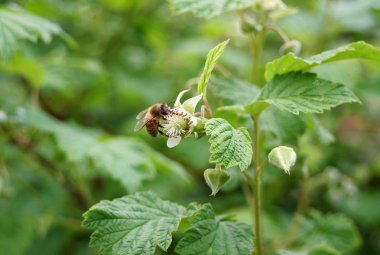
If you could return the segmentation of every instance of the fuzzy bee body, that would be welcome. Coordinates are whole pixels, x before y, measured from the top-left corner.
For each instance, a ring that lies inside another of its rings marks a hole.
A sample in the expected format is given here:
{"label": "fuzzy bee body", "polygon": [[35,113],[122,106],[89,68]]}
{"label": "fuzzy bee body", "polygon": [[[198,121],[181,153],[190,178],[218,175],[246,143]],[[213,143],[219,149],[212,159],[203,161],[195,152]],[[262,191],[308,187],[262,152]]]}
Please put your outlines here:
{"label": "fuzzy bee body", "polygon": [[139,113],[136,118],[138,121],[136,125],[134,130],[137,131],[141,130],[145,125],[147,131],[152,137],[156,137],[158,133],[164,134],[160,131],[160,120],[165,118],[170,112],[170,107],[166,104],[155,104],[150,107]]}

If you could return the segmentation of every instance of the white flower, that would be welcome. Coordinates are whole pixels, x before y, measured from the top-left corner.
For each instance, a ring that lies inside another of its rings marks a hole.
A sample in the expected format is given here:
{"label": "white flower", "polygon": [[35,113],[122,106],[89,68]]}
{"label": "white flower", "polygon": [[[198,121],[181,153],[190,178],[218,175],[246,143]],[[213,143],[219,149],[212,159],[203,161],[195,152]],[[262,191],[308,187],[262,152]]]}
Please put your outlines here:
{"label": "white flower", "polygon": [[160,123],[161,127],[160,129],[162,133],[168,137],[167,146],[170,148],[177,146],[180,142],[182,138],[189,136],[193,131],[194,127],[197,126],[198,121],[194,114],[195,109],[197,104],[200,100],[202,98],[202,94],[188,99],[182,104],[181,104],[180,100],[184,93],[188,92],[188,90],[184,90],[178,95],[174,105],[174,108],[170,110],[170,112]]}

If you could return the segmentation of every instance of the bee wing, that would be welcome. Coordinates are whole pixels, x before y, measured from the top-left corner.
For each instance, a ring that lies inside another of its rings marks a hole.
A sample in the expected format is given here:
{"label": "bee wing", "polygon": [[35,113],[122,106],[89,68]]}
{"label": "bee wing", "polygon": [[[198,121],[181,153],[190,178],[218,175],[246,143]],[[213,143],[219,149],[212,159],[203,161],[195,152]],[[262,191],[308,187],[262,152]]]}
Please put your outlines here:
{"label": "bee wing", "polygon": [[148,108],[144,110],[139,113],[136,117],[137,120],[140,120],[144,118],[149,109],[150,108]]}
{"label": "bee wing", "polygon": [[140,118],[137,122],[134,128],[135,133],[136,132],[140,130],[145,126],[146,122],[145,122],[144,118]]}

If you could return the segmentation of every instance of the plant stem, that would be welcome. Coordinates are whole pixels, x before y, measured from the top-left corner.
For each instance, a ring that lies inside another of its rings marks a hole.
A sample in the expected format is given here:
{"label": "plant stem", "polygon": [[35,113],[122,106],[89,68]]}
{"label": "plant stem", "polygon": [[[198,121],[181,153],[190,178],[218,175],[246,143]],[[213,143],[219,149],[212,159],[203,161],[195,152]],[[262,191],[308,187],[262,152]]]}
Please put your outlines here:
{"label": "plant stem", "polygon": [[261,167],[260,158],[260,153],[259,122],[259,115],[252,118],[254,125],[253,151],[253,156],[254,162],[253,166],[254,176],[253,184],[254,194],[254,211],[256,242],[256,255],[263,255],[262,240],[262,233],[261,210],[261,177],[260,179],[261,174],[260,167]]}
{"label": "plant stem", "polygon": [[204,94],[203,99],[205,107],[207,113],[209,118],[212,118],[212,111],[210,107],[206,96]]}
{"label": "plant stem", "polygon": [[267,19],[265,14],[261,14],[260,17],[261,30],[258,32],[257,36],[251,36],[251,48],[253,56],[252,82],[258,85],[262,85],[263,78],[262,67],[262,57],[263,47],[265,42],[265,38],[267,29],[266,23]]}

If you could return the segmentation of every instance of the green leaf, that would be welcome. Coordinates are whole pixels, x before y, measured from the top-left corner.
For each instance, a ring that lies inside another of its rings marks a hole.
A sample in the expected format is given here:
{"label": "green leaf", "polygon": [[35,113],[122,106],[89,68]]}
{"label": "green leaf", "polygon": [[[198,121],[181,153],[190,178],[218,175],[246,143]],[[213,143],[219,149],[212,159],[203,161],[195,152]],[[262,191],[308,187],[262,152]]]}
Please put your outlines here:
{"label": "green leaf", "polygon": [[281,250],[277,251],[277,254],[280,255],[340,255],[342,254],[333,249],[321,245],[321,246],[313,248],[313,249],[308,252],[297,252],[293,251]]}
{"label": "green leaf", "polygon": [[299,252],[284,250],[279,250],[275,253],[278,255],[308,255],[304,252]]}
{"label": "green leaf", "polygon": [[212,72],[219,58],[220,57],[229,41],[229,39],[228,39],[221,43],[220,43],[215,47],[211,50],[209,51],[202,74],[201,75],[198,82],[198,89],[197,87],[198,94],[206,94],[207,85],[210,78]]}
{"label": "green leaf", "polygon": [[[351,194],[347,196],[347,199],[335,199],[330,202],[335,208],[340,210],[352,218],[362,226],[367,227],[374,227],[380,225],[380,206],[378,206],[378,201],[380,201],[380,191],[378,190],[371,191],[361,189],[353,195]],[[376,166],[374,167],[376,170]]]}
{"label": "green leaf", "polygon": [[319,141],[323,144],[329,144],[335,141],[333,134],[332,134],[324,127],[321,124],[316,115],[308,114],[307,117],[307,124],[309,129],[313,131],[316,135]]}
{"label": "green leaf", "polygon": [[200,1],[198,0],[170,0],[169,3],[170,9],[172,10],[173,14],[177,15],[190,12],[199,17],[208,18],[219,15],[225,12],[243,9],[254,5],[255,1],[251,0],[204,0]]}
{"label": "green leaf", "polygon": [[210,144],[210,153],[211,151],[210,162],[215,163],[225,168],[229,168],[238,165],[242,171],[248,168],[252,158],[252,152],[251,139],[247,130],[245,129],[236,129],[231,126],[226,120],[220,118],[216,118],[205,121],[205,130],[207,135],[210,136],[209,142]]}
{"label": "green leaf", "polygon": [[304,219],[302,226],[303,226],[302,241],[305,247],[314,247],[322,245],[328,248],[336,250],[343,254],[347,254],[356,249],[361,243],[360,236],[352,220],[343,215],[337,214],[331,214],[323,215],[317,211],[313,211],[310,215],[310,219]]}
{"label": "green leaf", "polygon": [[265,132],[267,139],[267,148],[271,148],[279,145],[280,144],[297,144],[297,140],[306,130],[307,125],[305,119],[303,115],[297,116],[288,112],[280,110],[274,107],[270,107],[262,113],[260,121],[261,121],[261,132]]}
{"label": "green leaf", "polygon": [[139,140],[122,137],[115,137],[107,136],[97,131],[73,125],[69,125],[54,119],[45,114],[41,111],[31,107],[27,107],[25,111],[22,121],[26,124],[41,131],[49,133],[53,135],[59,148],[65,155],[68,161],[78,164],[86,164],[91,163],[102,173],[120,182],[128,190],[132,192],[138,190],[141,186],[144,180],[152,179],[156,175],[158,171],[170,172],[178,177],[178,181],[187,182],[188,176],[182,167],[152,149]]}
{"label": "green leaf", "polygon": [[29,58],[25,58],[16,55],[12,60],[7,63],[2,65],[0,62],[0,67],[6,71],[6,72],[18,74],[19,75],[26,79],[30,84],[37,88],[42,86],[45,80],[45,73],[43,67],[38,61]]}
{"label": "green leaf", "polygon": [[258,100],[244,107],[245,111],[256,118],[258,118],[264,110],[268,108],[270,105],[269,103],[262,101]]}
{"label": "green leaf", "polygon": [[50,43],[54,35],[60,35],[63,37],[68,37],[58,25],[45,19],[21,10],[16,10],[0,9],[0,57],[5,61],[9,60],[14,54],[14,53],[22,48],[21,42],[25,40],[35,43],[40,39],[45,43]]}
{"label": "green leaf", "polygon": [[335,49],[323,52],[319,54],[306,59],[301,58],[296,56],[292,53],[288,53],[288,54],[268,63],[266,66],[265,75],[266,80],[269,81],[277,75],[286,73],[288,72],[305,70],[321,64],[336,61],[355,58],[361,58],[380,61],[380,49],[373,46],[364,42],[355,42]]}
{"label": "green leaf", "polygon": [[101,255],[133,255],[138,254],[153,255],[157,246],[166,252],[172,241],[172,233],[178,229],[181,219],[186,216],[187,210],[182,206],[166,201],[162,200],[152,193],[148,192],[125,196],[111,201],[102,201],[92,207],[83,215],[84,219],[83,224],[84,227],[95,230],[91,236],[90,247],[97,247]]}
{"label": "green leaf", "polygon": [[231,77],[213,77],[210,82],[212,86],[212,91],[218,98],[222,98],[225,102],[224,105],[247,105],[251,103],[255,100],[259,93],[259,88],[255,85],[251,84],[250,82]]}
{"label": "green leaf", "polygon": [[27,212],[24,212],[25,208],[15,208],[14,204],[18,203],[13,195],[8,201],[4,196],[0,202],[0,226],[1,230],[0,237],[0,244],[1,250],[3,254],[16,255],[20,255],[27,254],[29,248],[33,242],[36,237],[35,229],[37,224],[35,218],[31,217],[31,214]]}
{"label": "green leaf", "polygon": [[327,247],[323,245],[321,245],[321,246],[313,248],[312,250],[308,252],[308,255],[341,255],[343,254],[334,249]]}
{"label": "green leaf", "polygon": [[298,72],[292,72],[277,76],[269,83],[264,87],[260,94],[259,99],[275,106],[281,110],[289,111],[294,114],[299,114],[299,112],[308,113],[321,113],[325,110],[327,110],[344,103],[360,102],[360,100],[347,88],[341,84],[331,82],[326,80],[318,79],[315,74]]}
{"label": "green leaf", "polygon": [[184,237],[179,242],[175,250],[178,253],[182,255],[192,255],[196,254],[201,255],[229,255],[234,254],[245,255],[249,255],[253,252],[254,245],[252,240],[253,236],[250,226],[241,222],[227,221],[216,218],[214,213],[210,204],[205,204],[191,219],[192,228],[185,232]]}

